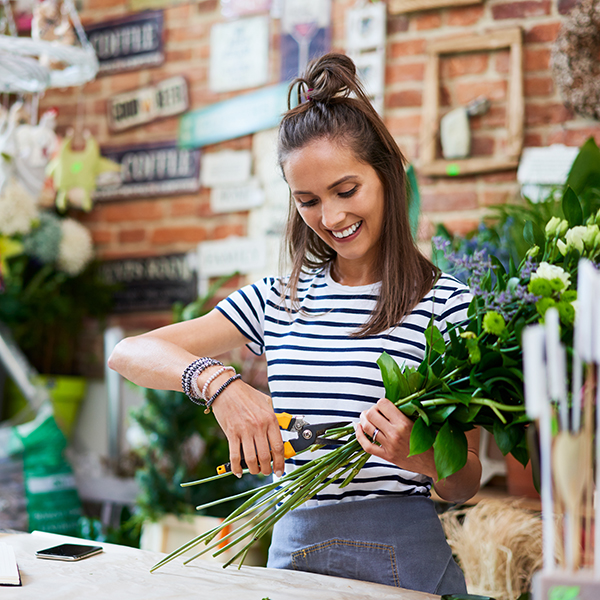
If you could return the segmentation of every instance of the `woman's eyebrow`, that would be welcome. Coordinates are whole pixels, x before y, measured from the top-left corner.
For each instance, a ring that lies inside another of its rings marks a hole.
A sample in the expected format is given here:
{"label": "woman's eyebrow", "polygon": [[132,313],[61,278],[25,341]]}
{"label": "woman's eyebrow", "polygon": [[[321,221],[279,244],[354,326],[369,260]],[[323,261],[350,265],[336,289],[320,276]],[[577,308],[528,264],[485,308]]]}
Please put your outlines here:
{"label": "woman's eyebrow", "polygon": [[[352,179],[356,177],[356,175],[346,175],[333,183],[327,187],[327,190],[330,190],[350,179]],[[314,192],[306,191],[293,191],[292,193],[295,195],[312,195],[313,193]]]}

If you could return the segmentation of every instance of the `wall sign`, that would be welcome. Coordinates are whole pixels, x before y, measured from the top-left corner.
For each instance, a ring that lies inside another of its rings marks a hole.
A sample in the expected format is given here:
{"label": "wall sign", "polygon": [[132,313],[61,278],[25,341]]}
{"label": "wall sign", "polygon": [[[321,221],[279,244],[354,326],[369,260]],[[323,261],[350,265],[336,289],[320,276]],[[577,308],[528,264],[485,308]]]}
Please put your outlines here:
{"label": "wall sign", "polygon": [[240,137],[277,126],[281,118],[282,113],[287,110],[287,83],[263,88],[256,91],[240,95],[225,101],[211,105],[205,108],[190,112],[180,117],[178,142],[180,146],[189,148],[202,146]]}
{"label": "wall sign", "polygon": [[127,312],[171,309],[174,302],[190,303],[197,298],[197,276],[193,269],[193,254],[174,254],[152,257],[130,258],[106,261],[101,266],[101,274],[105,281],[111,284],[119,284],[119,288],[113,297],[114,303],[113,310],[120,313]]}
{"label": "wall sign", "polygon": [[203,242],[198,245],[198,254],[199,272],[203,278],[232,274],[236,272],[244,274],[264,268],[266,261],[266,246],[264,238],[253,238],[232,237],[222,240]]}
{"label": "wall sign", "polygon": [[218,23],[212,26],[210,36],[210,54],[209,87],[212,92],[223,92],[258,87],[267,83],[268,79],[269,53],[269,18],[265,16],[257,16],[225,23]]}
{"label": "wall sign", "polygon": [[210,198],[211,210],[216,213],[243,211],[254,208],[263,204],[265,197],[264,192],[255,180],[245,185],[237,185],[212,188]]}
{"label": "wall sign", "polygon": [[94,192],[94,199],[100,201],[193,193],[199,189],[200,151],[180,148],[174,141],[115,148],[102,148],[102,154],[121,165],[121,184],[100,186]]}
{"label": "wall sign", "polygon": [[271,7],[271,0],[221,0],[221,13],[226,18],[234,18],[256,13],[261,12],[268,12]]}
{"label": "wall sign", "polygon": [[181,114],[189,108],[189,96],[187,83],[184,77],[178,76],[163,81],[157,84],[111,97],[107,104],[108,121],[110,130],[116,132],[154,121],[160,118]]}
{"label": "wall sign", "polygon": [[211,187],[241,184],[247,182],[251,177],[252,155],[249,150],[241,150],[239,151],[227,150],[216,152],[206,152],[203,156],[201,168],[201,182],[204,187]]}
{"label": "wall sign", "polygon": [[147,11],[130,16],[88,26],[85,31],[89,40],[96,52],[99,62],[99,74],[109,74],[145,68],[162,64],[165,58],[163,48],[163,11]]}

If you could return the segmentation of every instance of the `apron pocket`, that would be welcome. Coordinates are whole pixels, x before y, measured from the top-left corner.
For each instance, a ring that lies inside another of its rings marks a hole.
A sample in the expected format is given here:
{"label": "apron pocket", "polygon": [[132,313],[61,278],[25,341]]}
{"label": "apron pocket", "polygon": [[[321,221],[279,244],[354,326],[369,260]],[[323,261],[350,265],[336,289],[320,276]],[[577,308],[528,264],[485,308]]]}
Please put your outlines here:
{"label": "apron pocket", "polygon": [[296,570],[360,580],[400,587],[395,550],[392,545],[370,542],[339,539],[332,539],[306,547],[292,553],[292,568]]}

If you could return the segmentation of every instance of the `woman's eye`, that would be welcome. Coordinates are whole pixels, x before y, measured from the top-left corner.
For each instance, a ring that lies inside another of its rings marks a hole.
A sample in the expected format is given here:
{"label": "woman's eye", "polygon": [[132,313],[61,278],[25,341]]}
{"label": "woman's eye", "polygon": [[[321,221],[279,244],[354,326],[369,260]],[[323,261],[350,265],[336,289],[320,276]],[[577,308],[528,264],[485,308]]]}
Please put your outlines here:
{"label": "woman's eye", "polygon": [[353,188],[347,191],[341,192],[339,192],[339,196],[346,198],[350,197],[353,195],[354,195],[358,188],[358,186],[354,186]]}
{"label": "woman's eye", "polygon": [[309,207],[315,205],[317,202],[316,198],[311,200],[305,201],[299,201],[299,205],[302,207]]}

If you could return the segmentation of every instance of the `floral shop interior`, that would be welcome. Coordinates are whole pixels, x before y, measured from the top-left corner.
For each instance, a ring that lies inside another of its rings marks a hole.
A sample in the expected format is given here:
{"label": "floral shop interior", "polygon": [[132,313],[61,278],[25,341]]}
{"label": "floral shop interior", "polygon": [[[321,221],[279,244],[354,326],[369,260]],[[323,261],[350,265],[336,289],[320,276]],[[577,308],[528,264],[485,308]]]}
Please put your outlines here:
{"label": "floral shop interior", "polygon": [[[600,591],[600,419],[600,0],[0,0],[0,581],[3,598],[198,598],[296,599],[400,598],[406,600],[599,600]],[[350,111],[370,132],[368,152],[345,124]],[[376,162],[372,144],[387,150]],[[427,510],[435,524],[414,515]]]}

